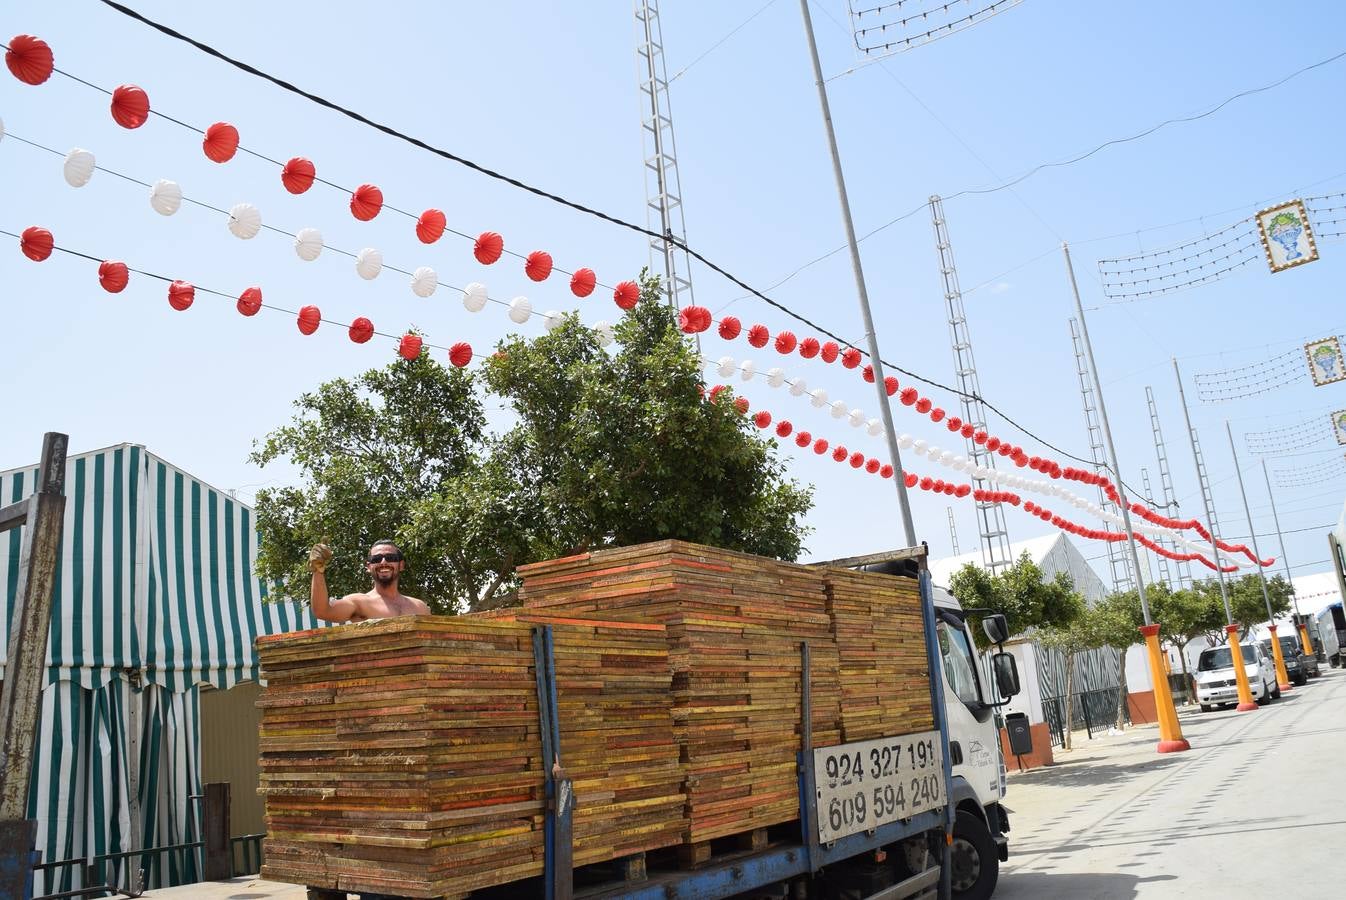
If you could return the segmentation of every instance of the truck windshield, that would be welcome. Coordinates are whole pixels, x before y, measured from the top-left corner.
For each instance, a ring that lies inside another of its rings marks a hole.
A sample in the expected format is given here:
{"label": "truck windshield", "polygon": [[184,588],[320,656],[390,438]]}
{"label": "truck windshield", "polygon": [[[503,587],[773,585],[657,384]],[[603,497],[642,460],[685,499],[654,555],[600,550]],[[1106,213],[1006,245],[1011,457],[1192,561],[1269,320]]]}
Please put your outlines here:
{"label": "truck windshield", "polygon": [[[1198,671],[1208,671],[1232,667],[1229,647],[1210,648],[1202,652],[1198,665]],[[1245,664],[1253,664],[1256,660],[1255,651],[1251,645],[1241,645],[1242,654]]]}
{"label": "truck windshield", "polygon": [[978,689],[974,667],[974,657],[966,635],[964,631],[942,620],[938,625],[937,631],[946,680],[949,686],[964,704],[974,709],[980,705],[981,700]]}

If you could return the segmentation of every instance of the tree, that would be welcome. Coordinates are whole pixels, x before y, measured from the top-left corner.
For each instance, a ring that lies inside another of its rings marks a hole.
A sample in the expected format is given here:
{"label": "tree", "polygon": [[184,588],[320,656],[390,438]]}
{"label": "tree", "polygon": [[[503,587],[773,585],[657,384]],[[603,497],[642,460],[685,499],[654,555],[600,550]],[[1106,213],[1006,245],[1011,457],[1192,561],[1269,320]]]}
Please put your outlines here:
{"label": "tree", "polygon": [[1073,714],[1073,691],[1075,658],[1077,654],[1104,646],[1112,632],[1109,609],[1101,604],[1089,608],[1081,594],[1072,590],[1068,603],[1076,606],[1076,613],[1067,621],[1047,626],[1037,631],[1033,637],[1044,646],[1059,651],[1064,655],[1066,677],[1064,719],[1064,749],[1070,751]]}
{"label": "tree", "polygon": [[[1097,618],[1094,627],[1100,632],[1103,646],[1109,646],[1119,651],[1119,695],[1114,727],[1121,731],[1126,721],[1128,706],[1128,689],[1126,667],[1126,657],[1130,647],[1142,641],[1140,629],[1144,621],[1138,593],[1133,590],[1110,593],[1091,610]],[[1147,587],[1147,598],[1157,590],[1167,591],[1167,586],[1160,583]]]}
{"label": "tree", "polygon": [[[1031,629],[1068,626],[1082,611],[1082,602],[1068,574],[1060,572],[1048,580],[1042,570],[1025,551],[1013,564],[994,575],[970,562],[951,577],[950,589],[966,608],[983,608],[1005,615],[1012,634],[1021,634]],[[980,628],[973,628],[979,646],[984,646],[984,638]]]}
{"label": "tree", "polygon": [[[1189,698],[1196,698],[1195,684],[1189,669],[1186,650],[1191,641],[1202,635],[1222,634],[1226,620],[1217,585],[1212,582],[1195,582],[1192,588],[1155,590],[1148,594],[1153,622],[1160,624],[1160,641],[1177,650]],[[1213,592],[1207,588],[1214,585]]]}

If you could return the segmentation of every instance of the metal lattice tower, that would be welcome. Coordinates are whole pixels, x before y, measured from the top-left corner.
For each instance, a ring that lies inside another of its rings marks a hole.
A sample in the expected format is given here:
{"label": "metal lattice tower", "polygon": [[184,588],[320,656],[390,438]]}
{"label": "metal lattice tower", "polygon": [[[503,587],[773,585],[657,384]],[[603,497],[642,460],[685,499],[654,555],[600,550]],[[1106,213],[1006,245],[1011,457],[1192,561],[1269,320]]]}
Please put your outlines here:
{"label": "metal lattice tower", "polygon": [[[957,382],[961,395],[962,420],[979,430],[986,430],[986,416],[981,397],[973,350],[941,199],[936,194],[929,201],[944,287]],[[976,502],[984,566],[993,573],[1009,566],[1012,562],[1003,509],[1000,503],[980,502]],[[967,444],[969,457],[975,465],[995,469],[995,454],[969,437]],[[988,482],[973,476],[974,488],[986,489]]]}
{"label": "metal lattice tower", "polygon": [[[1209,529],[1212,535],[1218,536],[1222,533],[1218,522],[1204,458],[1195,427],[1190,428],[1190,437],[1193,448],[1199,484],[1205,506],[1209,511]],[[1213,561],[1218,565],[1220,561],[1218,557],[1214,557]]]}
{"label": "metal lattice tower", "polygon": [[[1081,332],[1078,321],[1072,317],[1069,321],[1084,413],[1094,470],[1098,474],[1108,475],[1103,437],[1092,383],[1090,376]],[[1135,589],[1135,583],[1131,560],[1119,543],[1109,541],[1106,545],[1112,582],[1114,591],[1123,591]],[[1119,511],[1100,485],[1099,490],[1099,504],[1103,509],[1116,515]],[[1105,521],[1104,528],[1110,532],[1116,530],[1111,523]]]}
{"label": "metal lattice tower", "polygon": [[[1147,385],[1145,389],[1156,451],[1165,514],[1171,517],[1176,517],[1179,507],[1171,476],[1171,472],[1152,388]],[[1184,588],[1190,586],[1192,579],[1190,562],[1177,562],[1174,567],[1176,571],[1178,582],[1176,586]]]}
{"label": "metal lattice tower", "polygon": [[[1156,506],[1147,467],[1142,467],[1141,471],[1144,494],[1144,498],[1147,504],[1152,507]],[[1168,559],[1161,555],[1157,555],[1160,579],[1172,588],[1173,584]],[[1176,552],[1176,548],[1165,538],[1161,537],[1156,540],[1160,546]]]}
{"label": "metal lattice tower", "polygon": [[949,528],[952,547],[952,554],[954,557],[961,555],[952,507],[946,507]]}
{"label": "metal lattice tower", "polygon": [[677,309],[694,304],[688,253],[665,239],[670,237],[686,244],[686,238],[672,118],[663,48],[661,23],[657,0],[636,0],[635,15],[640,31],[637,48],[642,106],[642,133],[647,201],[647,227],[664,237],[649,239],[651,270],[664,272],[663,285],[669,303]]}

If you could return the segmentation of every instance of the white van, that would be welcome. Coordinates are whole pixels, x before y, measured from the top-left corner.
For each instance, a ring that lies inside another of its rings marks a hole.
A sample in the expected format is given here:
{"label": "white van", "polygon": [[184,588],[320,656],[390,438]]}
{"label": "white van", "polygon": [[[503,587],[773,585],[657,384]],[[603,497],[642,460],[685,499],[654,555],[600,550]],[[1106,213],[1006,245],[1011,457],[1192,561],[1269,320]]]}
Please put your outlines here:
{"label": "white van", "polygon": [[[1202,650],[1197,667],[1197,697],[1203,711],[1238,703],[1236,673],[1231,662],[1231,649],[1227,645]],[[1239,644],[1252,696],[1260,704],[1281,697],[1273,661],[1263,652],[1260,643]]]}

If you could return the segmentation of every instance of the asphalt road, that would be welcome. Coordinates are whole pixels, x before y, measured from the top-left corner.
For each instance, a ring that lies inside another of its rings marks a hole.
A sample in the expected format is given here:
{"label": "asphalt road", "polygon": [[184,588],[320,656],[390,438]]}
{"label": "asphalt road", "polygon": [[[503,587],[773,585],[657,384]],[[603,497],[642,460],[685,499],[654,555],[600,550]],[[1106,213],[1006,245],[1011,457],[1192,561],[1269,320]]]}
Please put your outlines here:
{"label": "asphalt road", "polygon": [[1003,864],[995,900],[1121,900],[1163,898],[1282,898],[1292,896],[1337,896],[1343,881],[1341,860],[1346,854],[1346,671],[1325,668],[1323,676],[1254,712],[1184,713],[1181,726],[1193,750],[1175,754],[1156,754],[1157,728],[1145,727],[1093,741],[1081,740],[1070,754],[1059,753],[1053,767],[1011,775],[1006,803],[1011,811],[1010,861]]}

